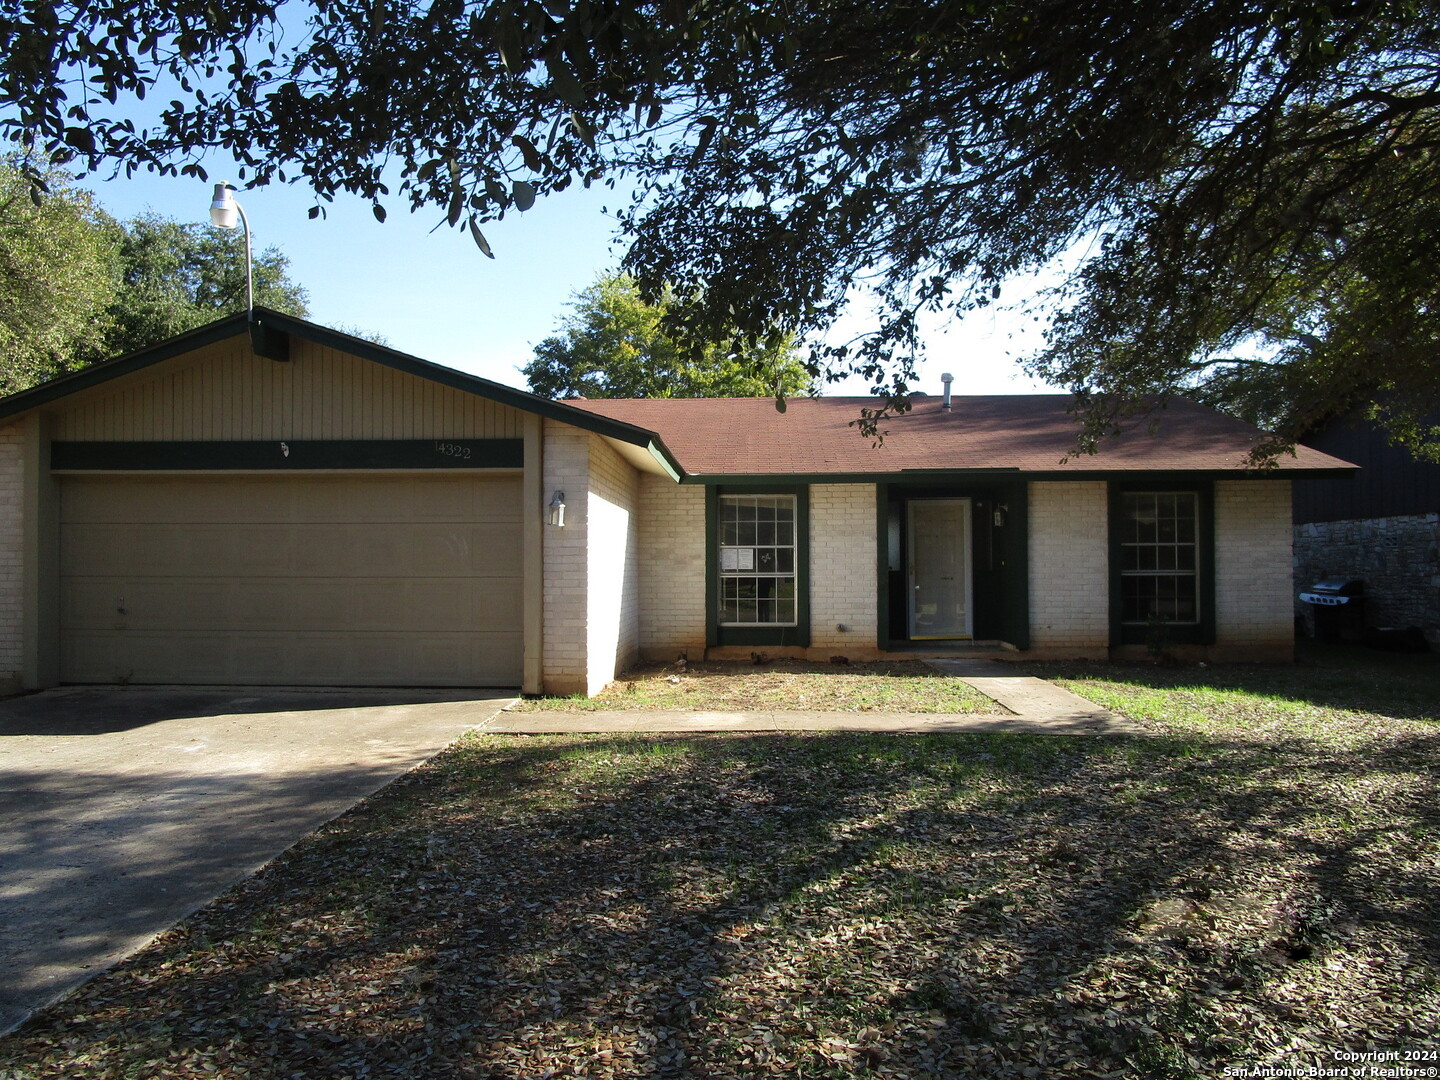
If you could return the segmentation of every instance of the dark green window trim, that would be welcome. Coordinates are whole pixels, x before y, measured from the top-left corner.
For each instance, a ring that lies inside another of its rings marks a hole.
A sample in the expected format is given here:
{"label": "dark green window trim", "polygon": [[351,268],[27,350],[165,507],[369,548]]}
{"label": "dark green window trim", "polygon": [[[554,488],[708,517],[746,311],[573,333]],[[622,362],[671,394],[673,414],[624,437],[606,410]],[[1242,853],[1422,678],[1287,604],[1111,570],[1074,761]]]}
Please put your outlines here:
{"label": "dark green window trim", "polygon": [[[810,643],[809,569],[810,535],[808,504],[808,487],[782,484],[741,484],[737,485],[711,485],[706,487],[706,610],[708,646],[789,646],[808,647]],[[719,591],[720,569],[719,546],[719,499],[720,495],[794,495],[796,502],[796,585],[797,621],[795,626],[777,627],[728,627],[719,625]]]}
{"label": "dark green window trim", "polygon": [[445,440],[307,440],[127,442],[54,442],[51,447],[51,470],[88,471],[207,470],[279,471],[349,469],[482,469],[521,468],[525,464],[523,439],[462,439]]}
{"label": "dark green window trim", "polygon": [[1111,483],[1109,489],[1110,595],[1111,641],[1117,644],[1152,644],[1158,628],[1148,624],[1124,623],[1122,616],[1122,565],[1123,496],[1128,493],[1184,493],[1197,495],[1197,593],[1200,610],[1198,623],[1159,623],[1158,631],[1169,644],[1213,644],[1215,639],[1215,578],[1214,499],[1213,484],[1208,481],[1180,481],[1154,478],[1127,483]]}
{"label": "dark green window trim", "polygon": [[876,561],[876,574],[875,587],[877,595],[877,648],[887,650],[891,647],[889,579],[890,573],[889,550],[889,511],[890,487],[888,483],[880,482],[875,485],[876,500],[875,515]]}

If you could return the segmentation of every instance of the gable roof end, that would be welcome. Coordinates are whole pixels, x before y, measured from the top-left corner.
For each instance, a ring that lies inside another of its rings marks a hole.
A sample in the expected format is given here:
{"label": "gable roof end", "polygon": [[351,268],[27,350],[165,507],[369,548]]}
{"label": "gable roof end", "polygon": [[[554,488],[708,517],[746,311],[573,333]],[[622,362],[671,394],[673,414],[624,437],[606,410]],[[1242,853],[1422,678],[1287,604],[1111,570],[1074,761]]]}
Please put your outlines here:
{"label": "gable roof end", "polygon": [[[674,480],[682,474],[677,461],[657,433],[621,418],[602,416],[429,361],[263,307],[255,307],[255,316],[268,334],[292,336],[514,408],[574,426],[638,448],[647,453]],[[15,416],[214,343],[245,334],[249,328],[245,313],[223,318],[150,347],[103,362],[0,399],[0,422]]]}

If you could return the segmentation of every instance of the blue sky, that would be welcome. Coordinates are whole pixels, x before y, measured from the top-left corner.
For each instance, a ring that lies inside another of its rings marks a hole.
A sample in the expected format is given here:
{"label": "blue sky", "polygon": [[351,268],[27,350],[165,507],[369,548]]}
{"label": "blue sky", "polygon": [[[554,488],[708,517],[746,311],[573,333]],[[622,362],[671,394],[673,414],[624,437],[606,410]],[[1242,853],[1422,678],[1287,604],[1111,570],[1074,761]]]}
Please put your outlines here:
{"label": "blue sky", "polygon": [[[441,209],[411,215],[399,201],[388,204],[388,221],[379,224],[365,201],[337,198],[324,218],[311,220],[307,213],[315,201],[304,187],[275,185],[238,194],[249,218],[256,250],[275,245],[291,259],[291,277],[309,289],[311,318],[323,324],[382,334],[395,349],[523,389],[519,367],[529,360],[534,345],[554,331],[569,299],[620,259],[612,220],[604,210],[619,205],[624,196],[607,188],[573,189],[537,202],[530,211],[484,227],[497,258],[484,259],[465,232],[445,227]],[[1030,393],[1051,389],[1026,377],[1008,355],[1033,340],[1017,317],[981,312],[954,326],[934,326],[927,336],[929,359],[922,367],[919,389],[939,393],[941,371],[955,374],[955,393]],[[211,185],[194,180],[139,174],[132,179],[91,177],[84,181],[111,215],[126,219],[149,210],[183,221],[207,222]],[[865,393],[863,381],[853,380],[827,387],[826,393]],[[205,162],[212,181],[228,179],[213,162]]]}

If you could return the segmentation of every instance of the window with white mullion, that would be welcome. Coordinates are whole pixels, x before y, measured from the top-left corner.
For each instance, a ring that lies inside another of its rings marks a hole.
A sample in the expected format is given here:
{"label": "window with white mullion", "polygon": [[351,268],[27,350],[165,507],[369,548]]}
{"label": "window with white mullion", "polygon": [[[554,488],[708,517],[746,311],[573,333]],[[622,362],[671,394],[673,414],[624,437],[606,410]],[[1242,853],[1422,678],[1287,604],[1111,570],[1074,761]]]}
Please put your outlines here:
{"label": "window with white mullion", "polygon": [[720,625],[748,627],[793,626],[797,624],[796,561],[796,500],[794,496],[766,495],[721,495],[718,500],[719,546],[719,621]]}

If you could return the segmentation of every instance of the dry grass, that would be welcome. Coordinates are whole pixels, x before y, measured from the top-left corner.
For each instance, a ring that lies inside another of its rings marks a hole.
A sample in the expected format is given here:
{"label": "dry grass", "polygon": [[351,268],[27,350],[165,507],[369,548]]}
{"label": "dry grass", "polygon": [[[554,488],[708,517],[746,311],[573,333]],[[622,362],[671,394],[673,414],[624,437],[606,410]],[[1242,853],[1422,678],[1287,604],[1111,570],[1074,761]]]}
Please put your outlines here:
{"label": "dry grass", "polygon": [[1262,1066],[1335,1069],[1337,1052],[1432,1051],[1440,1024],[1440,743],[1430,669],[1384,669],[1340,689],[1345,673],[1183,670],[1071,668],[1078,685],[1153,727],[1147,739],[982,735],[949,736],[471,737],[324,829],[139,954],[0,1042],[0,1078],[299,1078],[786,1077],[806,1078],[1131,1077],[1176,1080]]}
{"label": "dry grass", "polygon": [[943,675],[919,661],[837,664],[773,659],[764,663],[710,662],[682,665],[643,664],[626,673],[594,698],[547,698],[522,701],[514,708],[518,711],[563,711],[655,710],[714,711],[804,710],[859,712],[890,711],[925,713],[1003,713],[1005,709],[959,680]]}

